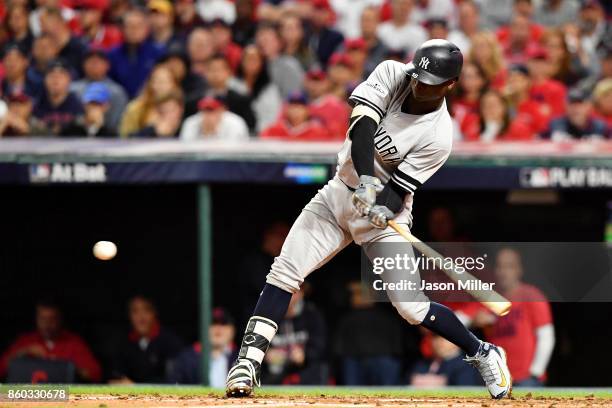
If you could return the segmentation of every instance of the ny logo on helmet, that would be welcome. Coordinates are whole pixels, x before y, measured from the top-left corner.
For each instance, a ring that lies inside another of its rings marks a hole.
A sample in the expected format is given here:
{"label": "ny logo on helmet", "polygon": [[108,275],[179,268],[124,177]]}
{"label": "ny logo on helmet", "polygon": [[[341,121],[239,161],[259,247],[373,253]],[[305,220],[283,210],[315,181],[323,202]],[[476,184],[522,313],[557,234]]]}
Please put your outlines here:
{"label": "ny logo on helmet", "polygon": [[428,58],[426,57],[422,57],[419,63],[419,66],[424,69],[427,69],[430,62]]}

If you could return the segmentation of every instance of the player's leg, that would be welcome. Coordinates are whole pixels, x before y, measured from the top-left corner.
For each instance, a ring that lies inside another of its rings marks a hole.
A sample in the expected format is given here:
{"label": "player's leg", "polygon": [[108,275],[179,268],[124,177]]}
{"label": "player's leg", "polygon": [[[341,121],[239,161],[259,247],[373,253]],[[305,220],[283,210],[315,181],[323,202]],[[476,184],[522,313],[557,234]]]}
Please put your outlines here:
{"label": "player's leg", "polygon": [[[466,353],[466,361],[475,366],[481,374],[491,395],[495,398],[504,398],[511,390],[511,379],[507,364],[504,350],[493,345],[480,340],[464,326],[451,309],[439,303],[431,302],[422,291],[388,291],[387,294],[393,305],[401,316],[412,325],[421,325],[458,346]],[[402,255],[407,253],[414,257],[412,247],[400,236],[391,231],[383,230],[378,238],[362,245],[369,259],[380,257],[393,257],[397,254]],[[384,271],[382,278],[386,281],[397,282],[407,278],[415,282],[420,286],[421,277],[417,270],[412,276],[406,270]]]}
{"label": "player's leg", "polygon": [[292,294],[298,290],[303,281],[310,273],[324,264],[338,252],[351,242],[351,238],[336,222],[331,215],[327,217],[304,209],[293,225],[284,243],[280,254],[275,260],[267,277],[266,284],[255,308],[253,316],[249,319],[241,345],[238,359],[228,373],[226,394],[231,397],[249,396],[255,385],[259,385],[259,375],[260,367],[271,340],[277,331],[278,324],[285,316]]}

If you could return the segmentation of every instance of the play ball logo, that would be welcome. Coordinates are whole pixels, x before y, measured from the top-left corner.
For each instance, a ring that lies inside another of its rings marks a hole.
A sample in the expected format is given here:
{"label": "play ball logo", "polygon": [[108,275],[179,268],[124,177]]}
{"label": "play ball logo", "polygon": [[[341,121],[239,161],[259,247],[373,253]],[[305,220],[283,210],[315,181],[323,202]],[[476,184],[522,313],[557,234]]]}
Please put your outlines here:
{"label": "play ball logo", "polygon": [[549,168],[541,167],[535,168],[526,168],[521,170],[520,177],[520,186],[530,188],[605,188],[612,187],[612,169],[601,167],[551,167]]}
{"label": "play ball logo", "polygon": [[29,179],[31,183],[102,183],[107,181],[107,173],[105,164],[71,163],[56,163],[52,164],[34,164],[29,166]]}

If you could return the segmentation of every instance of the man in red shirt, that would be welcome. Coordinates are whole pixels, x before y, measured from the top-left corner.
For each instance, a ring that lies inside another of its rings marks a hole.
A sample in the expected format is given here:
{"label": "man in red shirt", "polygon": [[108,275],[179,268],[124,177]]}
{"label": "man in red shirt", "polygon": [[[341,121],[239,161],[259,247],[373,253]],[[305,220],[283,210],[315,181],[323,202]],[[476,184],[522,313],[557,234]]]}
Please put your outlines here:
{"label": "man in red shirt", "polygon": [[530,92],[532,83],[527,67],[523,65],[513,65],[510,70],[505,92],[516,112],[513,121],[521,122],[527,125],[534,134],[538,134],[547,129],[550,117],[547,114],[547,107],[540,101],[531,98]]}
{"label": "man in red shirt", "polygon": [[513,305],[509,314],[501,318],[497,318],[484,309],[477,313],[472,322],[474,326],[482,327],[487,340],[503,347],[512,358],[508,359],[508,366],[513,377],[515,386],[541,386],[545,377],[545,372],[555,344],[555,335],[550,305],[544,295],[536,287],[522,282],[523,268],[520,254],[514,249],[506,248],[499,251],[496,259],[495,274],[498,288],[501,294],[512,301]]}
{"label": "man in red shirt", "polygon": [[4,354],[0,358],[0,378],[5,377],[10,363],[13,359],[26,356],[52,360],[63,360],[71,362],[75,365],[77,373],[82,380],[93,382],[101,382],[101,368],[87,345],[78,335],[63,328],[61,313],[57,305],[50,302],[39,302],[36,307],[36,331],[20,335]]}
{"label": "man in red shirt", "polygon": [[527,15],[516,12],[509,26],[503,27],[498,30],[497,35],[498,40],[502,47],[506,61],[514,64],[526,62],[528,54],[534,49],[539,47],[538,41],[543,31],[541,27],[533,23]]}
{"label": "man in red shirt", "polygon": [[310,101],[309,105],[311,117],[321,122],[328,131],[331,138],[341,140],[345,138],[348,127],[350,108],[346,101],[329,92],[330,88],[330,82],[325,72],[321,70],[312,70],[307,73],[304,86]]}
{"label": "man in red shirt", "polygon": [[550,120],[561,116],[565,114],[566,108],[567,88],[563,83],[550,77],[551,68],[548,53],[545,49],[541,48],[533,51],[530,55],[530,59],[527,65],[532,82],[530,93],[530,99],[543,103],[544,107],[544,113]]}
{"label": "man in red shirt", "polygon": [[260,136],[263,139],[273,139],[297,141],[323,141],[330,140],[328,132],[319,122],[311,118],[306,96],[302,93],[298,91],[290,94],[287,99],[287,104],[278,122],[264,130]]}
{"label": "man in red shirt", "polygon": [[89,47],[100,49],[107,51],[118,45],[122,40],[122,34],[117,26],[102,23],[103,17],[105,12],[109,6],[109,0],[75,0],[74,7],[78,13],[78,17],[82,34],[81,38],[87,42]]}

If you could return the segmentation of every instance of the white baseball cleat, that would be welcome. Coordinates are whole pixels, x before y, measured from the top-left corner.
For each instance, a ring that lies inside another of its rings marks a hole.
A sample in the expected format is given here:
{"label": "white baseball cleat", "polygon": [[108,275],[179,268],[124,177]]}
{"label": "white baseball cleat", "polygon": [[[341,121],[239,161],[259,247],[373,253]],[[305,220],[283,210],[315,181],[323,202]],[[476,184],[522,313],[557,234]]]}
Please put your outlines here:
{"label": "white baseball cleat", "polygon": [[228,373],[226,381],[226,395],[231,398],[247,397],[251,395],[255,386],[259,386],[258,373],[252,361],[243,358],[236,361]]}
{"label": "white baseball cleat", "polygon": [[506,353],[502,348],[486,342],[482,342],[478,352],[474,356],[470,357],[466,356],[465,361],[476,368],[482,377],[486,385],[491,396],[495,399],[500,399],[511,394],[512,386],[512,380],[511,375],[507,366],[506,357]]}

